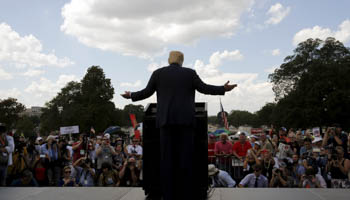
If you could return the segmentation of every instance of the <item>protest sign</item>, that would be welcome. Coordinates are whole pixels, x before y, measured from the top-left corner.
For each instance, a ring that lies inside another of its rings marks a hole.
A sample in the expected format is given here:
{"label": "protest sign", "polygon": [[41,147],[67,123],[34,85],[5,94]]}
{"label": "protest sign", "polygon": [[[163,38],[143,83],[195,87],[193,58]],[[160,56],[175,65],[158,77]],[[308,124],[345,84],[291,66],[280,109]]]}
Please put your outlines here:
{"label": "protest sign", "polygon": [[74,134],[79,133],[79,126],[70,126],[66,127],[60,127],[60,133],[61,135],[70,134]]}

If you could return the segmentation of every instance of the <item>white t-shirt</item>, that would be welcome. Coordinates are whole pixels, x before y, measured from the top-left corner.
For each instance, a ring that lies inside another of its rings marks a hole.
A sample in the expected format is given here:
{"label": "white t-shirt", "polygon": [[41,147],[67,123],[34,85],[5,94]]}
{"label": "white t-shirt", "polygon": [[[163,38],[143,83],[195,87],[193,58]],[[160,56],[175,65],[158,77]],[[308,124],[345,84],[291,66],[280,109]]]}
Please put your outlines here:
{"label": "white t-shirt", "polygon": [[132,145],[128,145],[127,148],[128,154],[134,154],[136,153],[138,155],[142,155],[143,150],[141,146],[139,145],[134,145],[136,146]]}

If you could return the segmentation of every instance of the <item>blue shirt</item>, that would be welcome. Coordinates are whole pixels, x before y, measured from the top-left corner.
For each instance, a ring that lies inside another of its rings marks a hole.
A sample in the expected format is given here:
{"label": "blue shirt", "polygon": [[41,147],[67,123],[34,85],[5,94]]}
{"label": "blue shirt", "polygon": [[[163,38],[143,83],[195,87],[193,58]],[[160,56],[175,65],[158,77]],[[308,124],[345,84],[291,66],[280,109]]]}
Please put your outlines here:
{"label": "blue shirt", "polygon": [[236,183],[226,171],[219,170],[219,171],[218,175],[211,177],[213,182],[213,187],[226,187],[233,188],[236,184]]}
{"label": "blue shirt", "polygon": [[254,173],[252,173],[245,176],[240,183],[240,185],[246,186],[250,188],[254,188],[256,180],[258,181],[257,186],[257,187],[261,188],[264,187],[268,187],[268,179],[263,175],[261,175],[257,178]]}
{"label": "blue shirt", "polygon": [[[76,177],[77,183],[82,186],[94,186],[94,180],[89,170],[88,169],[84,169],[81,167],[77,167],[79,166],[75,167],[74,167],[72,171],[73,176]],[[93,168],[92,170],[95,172],[95,171]]]}

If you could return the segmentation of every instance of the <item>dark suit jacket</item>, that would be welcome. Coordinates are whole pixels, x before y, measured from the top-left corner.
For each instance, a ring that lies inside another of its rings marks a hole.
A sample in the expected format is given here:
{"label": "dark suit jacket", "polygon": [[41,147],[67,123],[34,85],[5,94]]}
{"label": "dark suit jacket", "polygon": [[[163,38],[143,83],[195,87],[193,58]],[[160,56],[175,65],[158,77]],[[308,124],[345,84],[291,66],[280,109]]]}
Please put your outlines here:
{"label": "dark suit jacket", "polygon": [[218,86],[208,85],[202,82],[202,81],[194,70],[180,66],[176,64],[172,64],[169,66],[161,68],[154,71],[145,89],[140,91],[131,93],[131,97],[132,101],[136,101],[145,99],[151,96],[156,90],[157,94],[157,127],[162,127],[166,125],[193,125],[195,118],[195,89],[201,93],[215,95],[224,95],[225,91],[224,86]]}

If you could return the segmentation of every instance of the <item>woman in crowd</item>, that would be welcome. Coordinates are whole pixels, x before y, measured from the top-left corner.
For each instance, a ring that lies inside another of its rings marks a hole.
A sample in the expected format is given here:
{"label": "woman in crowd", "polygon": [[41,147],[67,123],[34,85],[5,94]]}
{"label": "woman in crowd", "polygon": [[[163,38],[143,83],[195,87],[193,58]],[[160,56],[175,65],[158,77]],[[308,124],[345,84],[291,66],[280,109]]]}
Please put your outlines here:
{"label": "woman in crowd", "polygon": [[67,187],[79,186],[78,185],[76,182],[75,178],[71,177],[71,172],[72,174],[71,167],[69,166],[65,166],[63,169],[63,178],[59,181],[58,186]]}
{"label": "woman in crowd", "polygon": [[112,168],[111,164],[107,162],[103,162],[105,163],[102,163],[101,168],[102,172],[99,177],[98,184],[99,186],[110,187],[116,187],[120,185],[119,175],[117,171],[113,169]]}
{"label": "woman in crowd", "polygon": [[350,184],[349,182],[348,175],[350,168],[350,160],[346,158],[344,158],[344,150],[342,146],[336,146],[335,151],[333,154],[329,155],[329,158],[328,163],[326,168],[327,172],[329,172],[331,176],[331,187],[334,188],[350,188]]}
{"label": "woman in crowd", "polygon": [[253,148],[248,150],[247,155],[244,161],[243,166],[244,175],[246,175],[254,172],[253,168],[251,167],[254,166],[256,164],[260,165],[261,163],[256,153],[257,152],[258,152],[260,147],[260,143],[256,141],[254,146],[255,150]]}
{"label": "woman in crowd", "polygon": [[43,155],[37,155],[35,162],[34,162],[32,167],[34,175],[34,177],[40,186],[47,186],[48,184],[47,170],[48,162],[46,156],[42,154]]}

